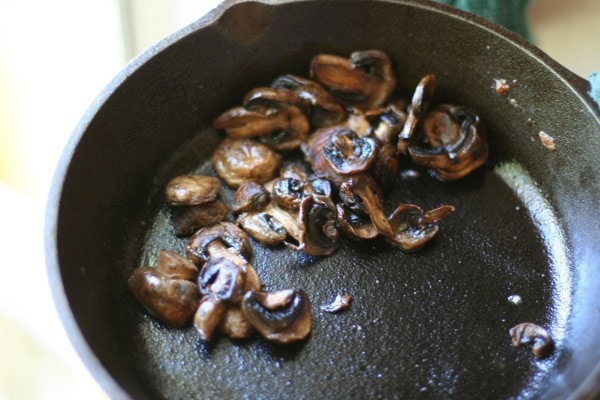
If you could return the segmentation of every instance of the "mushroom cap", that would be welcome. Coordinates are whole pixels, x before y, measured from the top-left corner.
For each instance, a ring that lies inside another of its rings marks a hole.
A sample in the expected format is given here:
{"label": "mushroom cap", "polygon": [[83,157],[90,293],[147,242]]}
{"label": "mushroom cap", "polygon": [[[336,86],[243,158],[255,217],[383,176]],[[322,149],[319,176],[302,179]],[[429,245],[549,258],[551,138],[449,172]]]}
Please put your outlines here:
{"label": "mushroom cap", "polygon": [[221,187],[221,181],[217,178],[212,176],[194,175],[181,175],[170,180],[165,189],[165,196],[168,204],[172,206],[189,205],[197,205],[214,201],[219,194]]}
{"label": "mushroom cap", "polygon": [[238,216],[237,223],[252,237],[262,243],[268,245],[277,245],[283,243],[288,236],[288,232],[280,221],[267,211],[258,211],[252,212],[243,213]]}
{"label": "mushroom cap", "polygon": [[373,239],[379,235],[378,230],[372,222],[368,215],[363,212],[350,210],[350,208],[340,203],[339,202],[336,206],[338,226],[352,239],[363,240]]}
{"label": "mushroom cap", "polygon": [[215,296],[209,295],[203,297],[194,316],[193,324],[197,332],[202,340],[207,341],[212,340],[214,334],[224,318],[228,308],[224,302]]}
{"label": "mushroom cap", "polygon": [[172,207],[171,212],[171,217],[176,236],[183,236],[188,235],[200,228],[213,225],[224,220],[229,212],[228,208],[224,203],[219,200],[197,205]]}
{"label": "mushroom cap", "polygon": [[236,191],[234,204],[231,210],[235,213],[238,213],[250,211],[257,211],[263,209],[271,200],[271,196],[268,190],[262,185],[255,182],[244,182]]}
{"label": "mushroom cap", "polygon": [[195,233],[186,244],[185,250],[187,258],[197,265],[206,262],[210,256],[208,247],[214,242],[218,242],[223,244],[229,251],[246,260],[249,260],[252,254],[252,247],[246,233],[240,228],[233,223],[224,221],[208,227],[202,228]]}
{"label": "mushroom cap", "polygon": [[359,137],[354,131],[344,128],[340,128],[331,135],[328,142],[323,148],[323,155],[326,161],[329,165],[336,173],[344,176],[353,175],[362,172],[367,171],[371,166],[375,162],[378,150],[378,144],[372,137]]}
{"label": "mushroom cap", "polygon": [[156,270],[166,276],[173,279],[183,279],[191,281],[195,281],[198,274],[198,267],[188,259],[171,250],[166,250],[166,249],[159,252],[157,260]]}
{"label": "mushroom cap", "polygon": [[454,211],[454,207],[449,205],[444,205],[425,213],[420,207],[412,204],[400,204],[389,218],[390,224],[393,230],[394,234],[386,237],[388,241],[406,252],[411,252],[419,250],[428,242],[436,236],[439,230],[439,226],[437,222],[448,216]]}
{"label": "mushroom cap", "polygon": [[295,250],[301,250],[310,255],[317,256],[324,256],[333,254],[338,248],[340,236],[337,224],[336,209],[331,199],[318,195],[309,195],[302,200],[299,211],[298,217],[300,233],[299,245]]}
{"label": "mushroom cap", "polygon": [[200,293],[204,296],[210,295],[224,302],[239,303],[246,289],[246,271],[238,266],[230,259],[222,257],[211,257],[204,265],[198,276],[197,282]]}

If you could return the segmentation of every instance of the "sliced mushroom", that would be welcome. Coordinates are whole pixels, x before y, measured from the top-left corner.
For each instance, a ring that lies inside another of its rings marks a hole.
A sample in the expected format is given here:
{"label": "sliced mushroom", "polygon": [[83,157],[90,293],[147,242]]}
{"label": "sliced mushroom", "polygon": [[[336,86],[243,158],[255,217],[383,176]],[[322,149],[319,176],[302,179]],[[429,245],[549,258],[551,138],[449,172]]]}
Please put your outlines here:
{"label": "sliced mushroom", "polygon": [[252,333],[254,329],[239,306],[229,306],[220,322],[219,329],[225,335],[232,339],[244,339],[249,337]]}
{"label": "sliced mushroom", "polygon": [[315,192],[308,180],[302,180],[295,178],[279,178],[273,182],[272,197],[275,203],[285,209],[297,211],[303,199],[313,193]]}
{"label": "sliced mushroom", "polygon": [[377,155],[378,147],[377,143],[373,138],[367,137],[360,137],[353,131],[345,129],[339,129],[331,135],[329,141],[323,148],[323,155],[326,161],[333,170],[338,174],[345,176],[367,171],[375,161]]}
{"label": "sliced mushroom", "polygon": [[198,267],[188,259],[170,250],[161,250],[158,255],[156,269],[159,272],[172,279],[183,279],[191,281],[195,281],[198,274]]}
{"label": "sliced mushroom", "polygon": [[270,194],[263,185],[252,182],[244,182],[236,191],[234,204],[232,208],[232,212],[236,213],[257,211],[263,209],[271,200],[271,196]]}
{"label": "sliced mushroom", "polygon": [[257,109],[276,107],[277,104],[284,104],[296,106],[301,109],[304,114],[309,113],[309,108],[306,102],[292,89],[283,87],[258,87],[247,93],[243,100],[243,104],[245,108],[250,110]]}
{"label": "sliced mushroom", "polygon": [[331,137],[341,129],[338,127],[331,128],[321,129],[313,133],[301,148],[306,160],[310,165],[316,177],[326,179],[333,184],[338,186],[346,180],[346,177],[336,172],[331,166],[329,162],[325,159],[323,150],[325,146],[329,144]]}
{"label": "sliced mushroom", "polygon": [[311,63],[310,72],[311,76],[330,90],[331,92],[342,104],[366,109],[379,107],[384,103],[395,88],[396,80],[389,57],[383,52],[378,50],[354,51],[348,59],[333,55],[324,54],[315,56]]}
{"label": "sliced mushroom", "polygon": [[214,152],[212,158],[213,164],[218,176],[222,178],[228,185],[234,188],[238,188],[243,183],[250,181],[258,183],[264,183],[275,177],[278,173],[281,163],[281,156],[259,142],[249,139],[237,139],[225,138]]}
{"label": "sliced mushroom", "polygon": [[221,189],[221,183],[219,179],[211,176],[193,175],[182,175],[174,178],[166,185],[165,194],[167,202],[170,206],[192,205],[198,205],[215,201]]}
{"label": "sliced mushroom", "polygon": [[382,191],[384,191],[391,187],[395,182],[400,170],[400,161],[395,146],[389,143],[380,144],[376,159],[370,170],[371,175],[375,178],[375,180]]}
{"label": "sliced mushroom", "polygon": [[486,140],[484,127],[480,120],[479,116],[467,108],[444,104],[427,114],[422,121],[422,129],[423,139],[421,144],[412,144],[408,149],[412,161],[416,164],[430,168],[434,176],[443,181],[448,181],[462,178],[485,163],[489,152]]}
{"label": "sliced mushroom", "polygon": [[316,82],[310,80],[289,74],[281,76],[274,80],[271,86],[275,88],[283,88],[293,90],[306,104],[310,105],[310,121],[313,126],[318,127],[330,126],[338,123],[342,121],[346,118],[346,113],[344,109],[328,91]]}
{"label": "sliced mushroom", "polygon": [[188,235],[200,228],[213,225],[224,220],[229,212],[228,208],[224,203],[219,200],[198,205],[173,207],[171,210],[172,223],[177,236],[183,236]]}
{"label": "sliced mushroom", "polygon": [[404,154],[406,153],[416,127],[422,117],[426,114],[430,107],[434,97],[436,80],[434,75],[427,75],[421,79],[421,80],[417,86],[413,95],[411,104],[408,115],[405,121],[403,128],[398,137],[397,149],[399,153]]}
{"label": "sliced mushroom", "polygon": [[397,101],[389,104],[387,107],[368,111],[365,115],[369,122],[370,122],[372,135],[382,143],[388,143],[392,144],[396,143],[399,134],[403,127],[407,117],[407,114],[403,111],[405,106],[404,101]]}
{"label": "sliced mushroom", "polygon": [[298,241],[300,237],[300,232],[296,216],[274,204],[270,204],[261,211],[244,213],[239,215],[237,222],[251,237],[267,245],[274,245],[281,244],[289,236]]}
{"label": "sliced mushroom", "polygon": [[[233,223],[229,222],[222,222],[215,225],[198,230],[190,239],[187,243],[185,249],[186,257],[197,265],[206,262],[211,255],[208,247],[214,244],[223,249],[220,253],[230,252],[248,261],[252,254],[252,248],[249,240],[245,232]],[[225,253],[220,255],[225,257]]]}
{"label": "sliced mushroom", "polygon": [[353,210],[346,206],[340,203],[339,202],[336,206],[338,226],[351,238],[359,240],[364,240],[373,239],[380,234],[368,215],[364,212]]}
{"label": "sliced mushroom", "polygon": [[198,287],[195,283],[185,279],[181,279],[171,278],[164,274],[154,268],[146,267],[141,267],[134,270],[128,280],[128,285],[134,296],[143,307],[152,315],[161,321],[174,326],[183,326],[189,324],[197,308],[201,298]]}
{"label": "sliced mushroom", "polygon": [[210,295],[203,297],[194,316],[194,326],[201,339],[205,341],[211,341],[217,329],[226,315],[228,308],[224,302],[215,296]]}
{"label": "sliced mushroom", "polygon": [[418,250],[435,237],[439,230],[438,222],[450,215],[454,211],[454,207],[449,205],[444,205],[425,213],[420,207],[410,204],[400,204],[390,217],[389,220],[394,233],[393,235],[386,235],[387,240],[404,251],[411,252]]}
{"label": "sliced mushroom", "polygon": [[288,246],[296,250],[300,250],[310,255],[317,256],[324,256],[333,254],[338,248],[340,236],[336,221],[336,210],[332,201],[327,197],[316,195],[310,195],[303,199],[300,206],[298,217],[300,231],[299,246],[288,244]]}
{"label": "sliced mushroom", "polygon": [[277,293],[252,292],[247,292],[242,301],[242,311],[250,323],[257,331],[262,336],[269,340],[281,343],[290,343],[302,340],[306,338],[310,332],[311,328],[311,315],[310,302],[306,293],[302,290],[296,290],[293,295],[283,304],[279,304],[273,305],[269,298],[274,295],[280,297]]}
{"label": "sliced mushroom", "polygon": [[536,358],[541,358],[547,357],[552,351],[554,347],[554,343],[551,337],[548,333],[547,330],[540,326],[533,323],[522,323],[510,328],[509,332],[514,346],[519,347],[523,344],[532,344],[532,351]]}
{"label": "sliced mushroom", "polygon": [[204,296],[210,295],[224,302],[239,303],[246,289],[246,272],[230,259],[218,257],[212,257],[205,263],[198,276],[198,286],[201,294]]}

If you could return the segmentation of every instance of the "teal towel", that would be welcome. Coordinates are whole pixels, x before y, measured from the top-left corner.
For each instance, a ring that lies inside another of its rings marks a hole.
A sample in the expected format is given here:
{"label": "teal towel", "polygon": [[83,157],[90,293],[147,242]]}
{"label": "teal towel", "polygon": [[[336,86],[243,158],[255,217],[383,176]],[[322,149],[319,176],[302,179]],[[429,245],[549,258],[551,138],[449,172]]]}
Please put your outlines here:
{"label": "teal towel", "polygon": [[589,93],[591,97],[592,97],[599,107],[600,107],[600,72],[595,72],[589,75],[589,80],[591,88]]}

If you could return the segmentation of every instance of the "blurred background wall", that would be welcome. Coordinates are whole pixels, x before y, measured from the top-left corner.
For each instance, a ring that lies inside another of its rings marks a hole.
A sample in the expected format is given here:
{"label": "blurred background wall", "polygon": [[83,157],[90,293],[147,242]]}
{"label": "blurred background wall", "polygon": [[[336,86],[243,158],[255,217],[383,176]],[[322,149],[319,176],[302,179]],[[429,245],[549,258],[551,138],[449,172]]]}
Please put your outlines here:
{"label": "blurred background wall", "polygon": [[[79,119],[97,95],[127,62],[163,37],[195,20],[217,5],[219,0],[18,0],[0,0],[0,244],[2,251],[0,290],[0,399],[101,399],[106,397],[89,375],[70,346],[53,306],[47,282],[43,251],[43,223],[45,203],[53,172],[62,151]],[[583,77],[600,69],[600,0],[531,0],[528,16],[533,39],[539,47],[565,66]]]}

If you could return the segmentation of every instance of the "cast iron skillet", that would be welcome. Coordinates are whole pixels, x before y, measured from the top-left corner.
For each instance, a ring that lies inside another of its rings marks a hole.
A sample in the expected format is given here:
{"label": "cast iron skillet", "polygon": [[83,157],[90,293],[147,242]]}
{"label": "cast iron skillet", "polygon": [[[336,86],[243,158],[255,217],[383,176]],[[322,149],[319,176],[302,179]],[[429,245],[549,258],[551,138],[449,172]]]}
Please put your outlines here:
{"label": "cast iron skillet", "polygon": [[[48,265],[56,303],[76,349],[105,390],[114,398],[496,398],[590,398],[600,390],[600,261],[600,240],[597,233],[600,185],[600,123],[598,111],[586,94],[587,84],[522,39],[485,20],[434,3],[410,1],[291,1],[228,2],[197,22],[160,42],[125,68],[93,104],[77,128],[59,166],[48,205],[46,239]],[[417,254],[405,254],[383,242],[345,243],[333,257],[321,258],[256,245],[253,263],[268,291],[301,286],[310,294],[313,306],[313,332],[307,342],[282,348],[257,338],[235,343],[223,337],[206,346],[192,329],[174,329],[156,322],[137,305],[127,289],[126,279],[134,267],[152,262],[160,247],[182,251],[184,241],[173,238],[161,191],[170,177],[191,171],[210,172],[209,156],[221,137],[209,127],[213,117],[238,103],[248,90],[287,72],[306,76],[310,57],[323,52],[345,55],[357,49],[380,48],[392,57],[399,80],[398,94],[408,98],[421,76],[433,72],[438,78],[437,100],[468,105],[478,110],[488,129],[491,156],[488,165],[463,181],[444,185],[424,175],[415,182],[399,180],[386,205],[412,201],[426,208],[446,203],[456,205],[457,212],[442,224],[440,236]],[[547,327],[557,343],[551,357],[538,361],[527,348],[513,348],[508,335],[509,327],[528,320]],[[352,309],[340,315],[323,314],[318,308],[341,292],[353,295]],[[541,129],[556,139],[557,151],[546,150],[536,137]],[[496,78],[506,78],[512,87],[507,97],[499,96],[492,87]],[[506,299],[516,293],[524,300],[518,307]]]}

